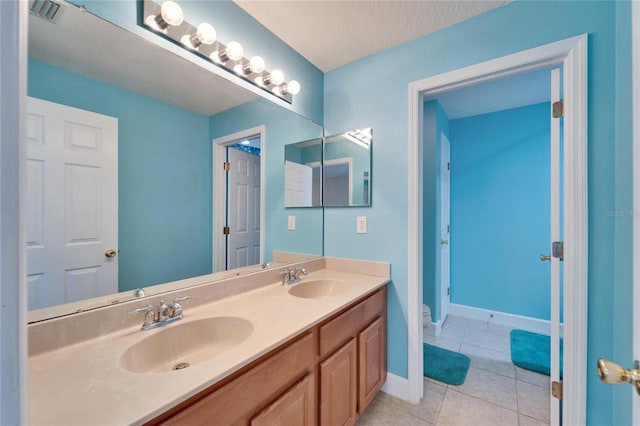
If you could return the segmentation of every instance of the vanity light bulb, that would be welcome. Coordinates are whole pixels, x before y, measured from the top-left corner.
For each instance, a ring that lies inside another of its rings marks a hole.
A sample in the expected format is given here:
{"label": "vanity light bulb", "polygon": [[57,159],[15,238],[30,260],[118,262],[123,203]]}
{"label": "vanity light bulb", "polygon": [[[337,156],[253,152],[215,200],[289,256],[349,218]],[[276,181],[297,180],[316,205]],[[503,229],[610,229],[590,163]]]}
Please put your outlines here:
{"label": "vanity light bulb", "polygon": [[195,37],[199,40],[201,44],[209,45],[213,44],[216,40],[216,32],[213,26],[207,23],[202,23],[198,25]]}
{"label": "vanity light bulb", "polygon": [[154,30],[159,32],[166,33],[166,28],[169,26],[164,23],[164,28],[163,28],[159,25],[159,21],[164,22],[165,21],[162,21],[161,17],[157,17],[156,15],[149,15],[145,20],[145,24]]}
{"label": "vanity light bulb", "polygon": [[269,79],[271,84],[278,86],[284,82],[284,75],[282,71],[278,69],[276,69],[271,72],[270,77]]}
{"label": "vanity light bulb", "polygon": [[265,69],[265,63],[262,57],[258,56],[253,56],[250,61],[250,62],[249,66],[252,73],[262,73]]}
{"label": "vanity light bulb", "polygon": [[292,95],[296,95],[300,92],[301,88],[300,83],[295,80],[290,80],[292,81],[288,82],[285,88],[285,93],[288,93]]}
{"label": "vanity light bulb", "polygon": [[237,61],[243,57],[243,49],[239,42],[231,41],[227,46],[225,50],[225,53],[228,58],[234,61]]}
{"label": "vanity light bulb", "polygon": [[[184,15],[182,10],[178,4],[172,1],[167,1],[162,4],[161,9],[161,20],[165,23],[172,26],[176,26],[180,25],[183,21]],[[158,21],[158,25],[163,28],[162,24]]]}

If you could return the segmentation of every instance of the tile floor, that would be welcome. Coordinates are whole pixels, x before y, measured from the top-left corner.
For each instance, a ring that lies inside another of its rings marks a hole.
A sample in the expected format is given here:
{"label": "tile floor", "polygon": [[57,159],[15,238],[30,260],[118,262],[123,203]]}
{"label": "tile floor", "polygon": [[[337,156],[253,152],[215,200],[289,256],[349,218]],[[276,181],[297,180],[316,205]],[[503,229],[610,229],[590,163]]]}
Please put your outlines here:
{"label": "tile floor", "polygon": [[448,385],[428,378],[424,379],[424,397],[419,405],[413,405],[381,392],[359,420],[357,426],[416,425],[428,425],[445,426],[449,425],[498,426],[504,425],[523,426],[549,425],[549,377],[522,369],[513,365],[510,359],[509,327],[450,315],[445,322],[440,336],[436,337],[434,326],[424,329],[424,342],[466,354],[471,358],[471,364],[465,381],[461,386]]}

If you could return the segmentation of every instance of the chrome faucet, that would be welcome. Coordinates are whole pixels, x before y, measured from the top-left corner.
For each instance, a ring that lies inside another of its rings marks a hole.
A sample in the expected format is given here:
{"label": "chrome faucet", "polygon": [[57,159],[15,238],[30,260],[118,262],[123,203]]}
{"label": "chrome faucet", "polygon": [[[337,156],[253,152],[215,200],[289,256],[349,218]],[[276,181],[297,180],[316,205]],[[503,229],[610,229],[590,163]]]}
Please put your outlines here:
{"label": "chrome faucet", "polygon": [[129,312],[129,315],[136,315],[141,313],[145,313],[145,318],[141,328],[143,330],[148,330],[163,326],[179,320],[183,318],[183,309],[179,302],[191,299],[192,296],[177,297],[168,305],[163,301],[161,301],[156,310],[151,303],[148,306]]}
{"label": "chrome faucet", "polygon": [[300,274],[307,275],[309,271],[305,268],[300,266],[293,269],[286,269],[280,273],[283,277],[283,285],[289,285],[297,283],[301,280]]}

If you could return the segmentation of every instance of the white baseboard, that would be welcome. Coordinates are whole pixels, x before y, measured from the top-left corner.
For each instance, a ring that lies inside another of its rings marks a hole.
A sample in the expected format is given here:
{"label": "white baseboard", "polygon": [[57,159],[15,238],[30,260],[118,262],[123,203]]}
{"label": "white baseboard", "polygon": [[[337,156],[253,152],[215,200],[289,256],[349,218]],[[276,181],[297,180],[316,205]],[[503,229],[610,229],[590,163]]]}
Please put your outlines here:
{"label": "white baseboard", "polygon": [[408,402],[408,379],[395,375],[391,373],[387,373],[387,380],[381,389],[384,392],[390,395]]}
{"label": "white baseboard", "polygon": [[435,330],[434,332],[436,337],[440,336],[440,335],[442,331],[443,321],[441,320],[434,323],[433,321],[430,325],[434,326]]}
{"label": "white baseboard", "polygon": [[[512,314],[455,304],[450,304],[450,309],[449,314],[470,319],[504,325],[537,333],[548,335],[550,334],[550,321]],[[560,324],[560,334],[563,335],[563,324]]]}

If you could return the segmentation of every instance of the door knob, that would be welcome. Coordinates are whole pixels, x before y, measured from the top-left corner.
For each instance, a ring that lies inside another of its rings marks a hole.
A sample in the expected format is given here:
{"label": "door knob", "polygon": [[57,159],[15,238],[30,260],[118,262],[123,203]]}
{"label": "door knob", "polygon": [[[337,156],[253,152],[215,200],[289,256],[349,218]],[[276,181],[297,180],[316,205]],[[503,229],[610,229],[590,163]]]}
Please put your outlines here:
{"label": "door knob", "polygon": [[112,258],[117,256],[117,251],[114,249],[107,249],[105,252],[105,256],[108,258]]}
{"label": "door knob", "polygon": [[540,260],[543,261],[551,261],[551,256],[549,255],[542,255],[541,253],[540,258]]}
{"label": "door knob", "polygon": [[628,382],[635,386],[637,392],[640,394],[640,365],[638,361],[635,361],[634,369],[626,369],[618,364],[603,358],[600,358],[597,362],[597,368],[600,379],[605,383],[612,384],[616,384],[624,382]]}
{"label": "door knob", "polygon": [[449,241],[447,240],[441,239],[441,245],[448,245],[449,243]]}

